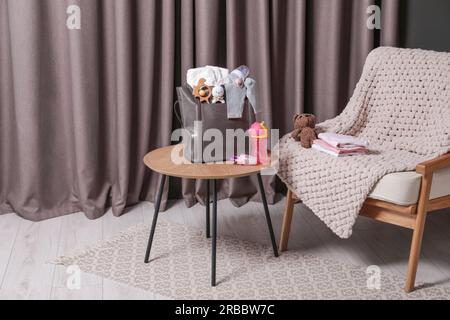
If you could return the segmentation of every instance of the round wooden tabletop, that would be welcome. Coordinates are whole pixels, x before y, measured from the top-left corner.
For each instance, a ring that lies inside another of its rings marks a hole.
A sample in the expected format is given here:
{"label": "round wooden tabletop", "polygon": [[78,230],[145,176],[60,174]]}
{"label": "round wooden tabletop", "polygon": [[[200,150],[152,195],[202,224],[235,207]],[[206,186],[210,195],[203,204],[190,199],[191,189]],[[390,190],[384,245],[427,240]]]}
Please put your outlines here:
{"label": "round wooden tabletop", "polygon": [[197,179],[221,179],[243,177],[258,173],[259,171],[269,167],[266,165],[238,165],[230,163],[190,163],[185,160],[182,155],[183,149],[182,145],[175,145],[173,146],[163,147],[150,152],[144,157],[144,161],[145,165],[154,171],[163,174],[174,177]]}

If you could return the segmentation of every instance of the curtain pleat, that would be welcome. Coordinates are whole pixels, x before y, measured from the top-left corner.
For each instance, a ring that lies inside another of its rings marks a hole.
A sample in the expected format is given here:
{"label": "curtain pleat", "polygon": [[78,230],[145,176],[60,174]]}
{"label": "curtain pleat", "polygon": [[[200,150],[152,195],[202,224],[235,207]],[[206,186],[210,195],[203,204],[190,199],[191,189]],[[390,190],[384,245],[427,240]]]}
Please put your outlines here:
{"label": "curtain pleat", "polygon": [[[378,45],[396,45],[398,41],[399,0],[87,0],[0,0],[0,213],[14,212],[30,220],[41,220],[82,210],[91,219],[99,217],[112,205],[114,215],[122,215],[125,207],[143,200],[154,200],[160,177],[143,166],[142,159],[148,151],[171,143],[170,136],[173,129],[172,108],[174,100],[174,87],[184,83],[188,68],[217,64],[232,69],[243,63],[250,67],[252,77],[257,80],[258,103],[262,112],[260,119],[283,134],[291,130],[293,113],[312,112],[321,120],[333,117],[343,109],[359,78],[367,54]],[[258,198],[256,177],[220,181],[219,198],[229,198],[237,206]],[[179,191],[188,206],[204,201],[206,183],[183,179]],[[382,30],[370,30],[366,27],[367,7],[373,4],[382,5]],[[66,29],[67,7],[73,3],[81,7],[81,30]],[[273,176],[264,178],[269,203],[276,200],[276,180]],[[173,178],[166,188],[162,206],[167,204],[167,189],[177,187],[179,180]]]}

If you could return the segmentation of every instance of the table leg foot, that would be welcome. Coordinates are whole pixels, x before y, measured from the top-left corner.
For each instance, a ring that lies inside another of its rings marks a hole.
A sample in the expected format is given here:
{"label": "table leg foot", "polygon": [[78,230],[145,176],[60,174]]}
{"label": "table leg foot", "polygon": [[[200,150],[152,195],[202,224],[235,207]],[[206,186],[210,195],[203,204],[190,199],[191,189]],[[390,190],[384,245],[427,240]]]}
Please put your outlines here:
{"label": "table leg foot", "polygon": [[161,202],[163,192],[164,188],[164,184],[166,179],[166,175],[162,175],[157,196],[152,223],[151,229],[145,256],[144,262],[147,263],[149,262],[150,253],[152,245],[154,235],[157,221]]}

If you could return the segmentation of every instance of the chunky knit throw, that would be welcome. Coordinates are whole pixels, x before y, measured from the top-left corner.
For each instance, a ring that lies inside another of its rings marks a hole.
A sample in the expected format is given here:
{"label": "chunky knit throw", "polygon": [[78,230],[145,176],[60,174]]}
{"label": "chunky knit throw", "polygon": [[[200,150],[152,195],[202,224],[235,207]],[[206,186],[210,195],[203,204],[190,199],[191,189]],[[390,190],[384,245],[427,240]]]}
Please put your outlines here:
{"label": "chunky knit throw", "polygon": [[347,106],[339,116],[318,125],[319,130],[333,132],[367,138],[370,142],[370,151],[368,155],[338,158],[310,149],[304,149],[288,135],[280,140],[280,165],[278,174],[282,181],[334,232],[341,238],[351,237],[352,228],[365,200],[378,180],[389,173],[413,170],[418,163],[441,155],[450,151],[450,54],[424,50],[381,47],[372,51],[367,58],[361,78]]}

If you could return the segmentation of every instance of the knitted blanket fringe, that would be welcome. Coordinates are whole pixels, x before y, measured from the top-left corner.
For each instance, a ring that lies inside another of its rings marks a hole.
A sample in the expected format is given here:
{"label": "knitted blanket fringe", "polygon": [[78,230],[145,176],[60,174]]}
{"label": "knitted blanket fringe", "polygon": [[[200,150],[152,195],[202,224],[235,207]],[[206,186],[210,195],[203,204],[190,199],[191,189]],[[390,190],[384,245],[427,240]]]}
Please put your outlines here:
{"label": "knitted blanket fringe", "polygon": [[364,202],[374,186],[383,176],[390,173],[414,170],[418,163],[437,157],[450,151],[450,54],[425,50],[381,47],[372,51],[368,56],[360,79],[352,97],[343,112],[335,118],[324,122],[318,125],[318,130],[363,137],[370,141],[370,151],[368,155],[338,158],[310,149],[303,149],[300,144],[287,135],[281,139],[279,146],[280,155],[278,176],[332,231],[342,238],[351,237],[353,226]]}

